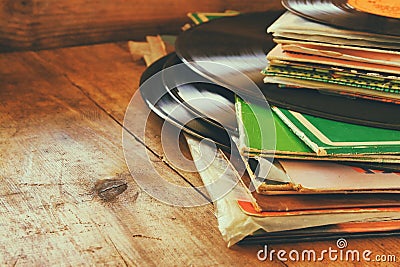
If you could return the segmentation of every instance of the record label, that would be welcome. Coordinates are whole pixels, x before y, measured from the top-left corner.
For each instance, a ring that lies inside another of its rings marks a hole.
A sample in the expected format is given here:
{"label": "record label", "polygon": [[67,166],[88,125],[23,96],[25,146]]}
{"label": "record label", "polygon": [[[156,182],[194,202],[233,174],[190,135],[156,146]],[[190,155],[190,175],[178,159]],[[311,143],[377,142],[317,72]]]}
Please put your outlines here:
{"label": "record label", "polygon": [[351,7],[360,11],[372,14],[377,15],[394,18],[400,18],[400,5],[398,1],[399,0],[348,0],[347,4],[351,6]]}

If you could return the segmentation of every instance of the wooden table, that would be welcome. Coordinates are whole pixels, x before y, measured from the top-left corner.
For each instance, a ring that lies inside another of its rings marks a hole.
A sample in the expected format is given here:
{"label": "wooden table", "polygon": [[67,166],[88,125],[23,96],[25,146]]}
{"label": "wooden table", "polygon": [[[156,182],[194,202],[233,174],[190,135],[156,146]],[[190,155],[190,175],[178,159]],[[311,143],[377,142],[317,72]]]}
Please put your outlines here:
{"label": "wooden table", "polygon": [[[270,264],[279,266],[294,265],[308,265],[308,262],[274,261],[259,262],[256,254],[263,246],[238,246],[228,249],[219,232],[212,204],[193,208],[185,208],[169,206],[154,199],[139,188],[130,174],[124,159],[121,136],[125,109],[138,86],[138,80],[145,67],[142,61],[132,62],[126,43],[106,44],[33,52],[24,52],[0,54],[0,217],[0,265],[17,266],[123,265],[200,266],[229,265],[242,266],[260,264]],[[171,168],[163,159],[163,153],[159,144],[159,131],[162,120],[152,114],[145,140],[133,139],[137,146],[146,146],[153,163],[166,179],[185,186],[202,184],[197,173],[182,173]],[[375,254],[395,255],[400,262],[399,238],[378,238],[370,239],[348,240],[349,249],[370,249]],[[270,250],[312,249],[321,250],[336,246],[334,241],[294,244],[279,244],[268,246]],[[108,191],[103,182],[110,180],[117,183],[115,188]],[[355,263],[325,261],[320,264],[351,265]],[[143,103],[137,105],[138,114],[147,112]],[[110,198],[113,190],[124,191],[115,198]],[[373,266],[373,262],[361,263]]]}

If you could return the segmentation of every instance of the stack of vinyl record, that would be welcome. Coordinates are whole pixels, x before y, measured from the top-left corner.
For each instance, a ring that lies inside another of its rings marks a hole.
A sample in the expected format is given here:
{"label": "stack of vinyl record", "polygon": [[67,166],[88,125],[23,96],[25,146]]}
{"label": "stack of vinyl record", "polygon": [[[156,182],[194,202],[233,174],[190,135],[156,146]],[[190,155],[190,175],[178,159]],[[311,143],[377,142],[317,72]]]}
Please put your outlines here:
{"label": "stack of vinyl record", "polygon": [[[161,59],[148,68],[142,77],[142,85],[155,73],[162,72],[156,82],[140,88],[143,97],[150,108],[163,118],[185,130],[195,163],[202,160],[195,147],[206,144],[198,139],[210,139],[218,146],[217,157],[220,162],[207,171],[199,168],[200,175],[207,184],[228,173],[233,182],[239,180],[234,189],[215,200],[221,233],[230,246],[238,242],[255,242],[335,238],[339,236],[361,236],[392,235],[400,233],[400,115],[399,97],[400,89],[400,22],[394,8],[383,9],[356,1],[286,0],[282,2],[289,11],[282,15],[275,12],[264,12],[226,17],[199,24],[182,33],[176,40],[176,53]],[[273,36],[265,34],[267,29]]]}
{"label": "stack of vinyl record", "polygon": [[[278,83],[285,86],[306,87],[352,97],[365,98],[380,101],[398,103],[400,98],[399,92],[400,78],[400,54],[398,50],[400,45],[400,35],[396,20],[379,16],[367,15],[351,8],[345,1],[340,1],[342,15],[349,13],[348,20],[352,19],[357,22],[354,28],[362,31],[343,29],[317,22],[313,22],[302,18],[307,17],[317,18],[321,22],[328,23],[332,17],[341,15],[335,13],[334,5],[323,5],[321,1],[312,1],[317,8],[303,10],[304,1],[294,1],[288,0],[284,2],[291,11],[284,14],[268,28],[268,32],[272,33],[277,44],[268,54],[269,66],[264,70],[265,82]],[[332,20],[335,25],[346,25],[342,19]],[[385,9],[380,12],[391,13]],[[380,11],[377,7],[376,12]]]}

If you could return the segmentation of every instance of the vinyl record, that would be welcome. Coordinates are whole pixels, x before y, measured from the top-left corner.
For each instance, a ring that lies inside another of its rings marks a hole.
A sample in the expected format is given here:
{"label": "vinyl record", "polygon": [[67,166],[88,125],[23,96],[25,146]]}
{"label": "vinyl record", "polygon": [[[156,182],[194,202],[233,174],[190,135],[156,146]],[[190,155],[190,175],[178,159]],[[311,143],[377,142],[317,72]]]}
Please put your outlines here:
{"label": "vinyl record", "polygon": [[[275,45],[270,36],[266,34],[266,27],[278,18],[282,14],[275,12],[261,12],[241,15],[214,20],[199,25],[181,33],[178,37],[175,44],[176,52],[180,59],[196,72],[203,76],[220,85],[226,87],[230,85],[242,88],[243,92],[257,100],[258,95],[244,86],[241,86],[242,80],[236,78],[236,71],[242,72],[252,80],[259,86],[263,85],[263,76],[260,72],[267,64],[266,55]],[[207,62],[215,62],[221,64],[221,68],[208,68]]]}
{"label": "vinyl record", "polygon": [[[183,129],[186,132],[201,139],[208,138],[212,139],[219,147],[227,151],[230,151],[230,139],[228,133],[221,127],[217,127],[200,118],[183,104],[176,101],[174,99],[167,91],[163,83],[161,75],[154,75],[161,71],[165,63],[171,55],[168,55],[155,62],[146,69],[142,75],[140,81],[140,92],[143,99],[150,109],[163,119],[172,124]],[[147,83],[145,82],[151,78],[151,83]]]}
{"label": "vinyl record", "polygon": [[[199,116],[203,117],[209,124],[217,124],[216,127],[224,127],[234,132],[237,132],[237,121],[235,111],[234,96],[232,92],[214,84],[201,82],[195,83],[190,83],[182,84],[180,77],[185,76],[186,73],[191,72],[191,75],[198,75],[192,71],[178,58],[176,54],[172,54],[165,62],[163,69],[171,69],[171,71],[163,71],[163,82],[167,90],[176,101],[185,105]],[[173,69],[178,63],[181,67],[178,69]]]}
{"label": "vinyl record", "polygon": [[386,1],[350,0],[283,0],[282,3],[286,8],[296,14],[309,19],[334,26],[348,29],[356,31],[368,32],[378,34],[393,35],[400,36],[400,13],[399,8],[400,4],[397,0],[393,1]]}
{"label": "vinyl record", "polygon": [[[342,96],[323,94],[316,90],[307,89],[289,88],[282,89],[273,84],[265,84],[263,80],[264,76],[259,72],[267,66],[266,54],[274,45],[272,37],[266,34],[265,30],[280,14],[273,12],[262,12],[239,15],[239,16],[218,19],[199,25],[181,33],[178,37],[176,43],[176,52],[180,59],[195,72],[218,84],[217,88],[222,90],[226,87],[234,86],[239,87],[241,91],[255,102],[262,101],[253,91],[241,85],[242,80],[237,80],[234,75],[230,72],[232,68],[242,72],[255,82],[262,92],[269,104],[320,117],[341,121],[369,126],[400,130],[400,116],[395,115],[399,112],[399,105],[357,98],[347,98]],[[215,62],[221,64],[220,68],[209,69],[204,62]]]}
{"label": "vinyl record", "polygon": [[[152,77],[164,68],[175,65],[172,63],[177,63],[175,54],[171,54],[158,60],[146,69],[142,75],[140,81],[141,86],[140,91],[141,95],[145,102],[150,108],[154,112],[163,119],[178,127],[183,127],[182,129],[189,134],[199,138],[210,138],[222,149],[228,152],[232,151],[230,139],[226,131],[224,131],[220,125],[217,126],[202,118],[197,117],[196,111],[193,107],[184,105],[182,101],[186,98],[187,93],[190,98],[193,94],[199,97],[209,97],[209,93],[214,97],[226,99],[225,105],[233,105],[233,95],[229,95],[229,91],[221,91],[225,94],[220,94],[220,87],[217,86],[213,88],[209,87],[210,91],[200,85],[186,88],[190,91],[177,93],[183,95],[182,99],[178,101],[170,95],[179,91],[174,87],[169,94],[163,82],[162,75]],[[346,164],[362,168],[375,169],[386,171],[399,171],[398,165],[394,164],[376,164],[372,166],[370,163],[366,165],[362,163],[351,163],[347,162]],[[220,121],[219,116],[218,107],[214,107],[216,113],[211,115]],[[234,112],[225,114],[236,122],[236,117]],[[142,86],[151,77],[154,79],[150,86]],[[251,159],[249,162],[252,168],[257,166],[257,162]],[[231,130],[229,134],[236,137],[237,132]],[[163,95],[157,102],[156,100],[158,95]],[[204,107],[201,107],[197,112],[201,113]],[[180,112],[170,112],[178,108]],[[184,121],[191,121],[185,125]]]}

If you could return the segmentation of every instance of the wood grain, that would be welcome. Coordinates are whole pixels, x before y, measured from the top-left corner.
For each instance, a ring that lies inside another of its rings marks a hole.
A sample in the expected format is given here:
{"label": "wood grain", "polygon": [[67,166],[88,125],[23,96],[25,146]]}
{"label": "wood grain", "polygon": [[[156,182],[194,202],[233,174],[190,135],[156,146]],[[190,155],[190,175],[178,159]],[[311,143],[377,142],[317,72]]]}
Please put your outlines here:
{"label": "wood grain", "polygon": [[[237,246],[227,250],[218,230],[211,205],[192,209],[169,207],[150,198],[136,186],[128,176],[128,189],[113,202],[104,206],[87,203],[91,208],[99,209],[99,216],[88,215],[94,222],[106,220],[101,216],[108,218],[117,229],[123,228],[122,233],[115,230],[110,236],[128,264],[138,264],[139,259],[148,265],[156,264],[155,256],[164,265],[194,265],[198,266],[219,265],[250,265],[259,264],[256,255],[263,246]],[[36,84],[38,80],[47,80],[49,75],[39,71],[31,61],[39,63],[52,71],[54,76],[62,79],[47,86],[48,94],[68,95],[73,91],[87,100],[80,101],[91,107],[89,109],[75,105],[74,109],[79,118],[83,120],[101,118],[93,127],[104,130],[109,135],[105,139],[98,137],[92,142],[105,141],[113,143],[115,147],[107,147],[96,171],[100,172],[103,165],[113,160],[112,154],[121,155],[119,142],[121,129],[114,125],[122,123],[126,107],[138,86],[139,78],[144,69],[144,62],[133,62],[126,43],[67,48],[29,53],[7,54],[8,60],[3,65],[2,72],[9,75],[14,74],[11,84],[25,76],[26,62],[35,69],[37,77],[26,84]],[[396,254],[399,261],[399,238],[377,238],[373,239],[348,239],[349,249],[371,249],[375,254]],[[155,163],[163,154],[158,138],[162,122],[158,117],[152,114],[145,140],[141,140],[156,154]],[[313,249],[317,251],[336,247],[336,240],[321,242],[312,242],[296,244],[278,244],[269,246],[270,250]],[[160,171],[164,172],[165,177],[174,181],[201,185],[199,178],[195,173],[175,172],[160,161]],[[271,265],[308,266],[309,262],[279,262],[275,257]],[[354,262],[325,261],[316,265],[354,266]],[[20,86],[14,86],[13,94],[6,98],[8,103],[13,98],[21,99],[17,92]],[[104,251],[96,250],[93,254],[104,262],[107,258]],[[137,116],[142,116],[148,112],[139,102]],[[6,64],[21,66],[19,71],[7,71]],[[69,92],[54,92],[54,88],[59,88],[63,83]],[[40,241],[30,240],[32,247],[38,242],[48,242],[52,237],[48,236]],[[97,247],[94,242],[82,245],[85,249]],[[109,243],[102,241],[105,247],[116,253]],[[79,251],[67,251],[74,257],[79,257]],[[10,119],[0,125],[13,125],[14,121]],[[13,135],[15,126],[3,132]],[[376,266],[374,262],[361,262],[366,266]],[[111,117],[113,121],[112,128],[105,124]],[[4,108],[1,113],[6,113],[13,109]],[[78,125],[72,125],[71,131],[76,131]],[[23,214],[29,214],[31,210],[25,209]],[[103,232],[110,228],[103,227],[99,231]],[[126,167],[122,167],[121,173],[126,173]],[[86,158],[84,165],[92,162]],[[30,253],[39,253],[36,249]],[[114,176],[106,173],[105,177]],[[76,235],[73,231],[67,234]],[[25,162],[20,166],[28,166]],[[27,57],[33,59],[27,62]],[[271,264],[267,261],[261,264]]]}
{"label": "wood grain", "polygon": [[0,51],[32,50],[123,40],[143,40],[145,35],[154,35],[164,33],[177,33],[182,25],[188,21],[186,14],[190,12],[200,11],[207,12],[220,12],[229,9],[237,10],[242,12],[259,11],[270,9],[282,9],[281,5],[279,0],[272,0],[242,1],[238,0],[218,1],[208,0],[200,1],[190,0],[186,1],[174,0],[159,1],[155,0],[116,0],[112,1],[104,0],[97,1],[79,0],[0,0]]}
{"label": "wood grain", "polygon": [[[121,145],[121,120],[131,95],[135,92],[139,75],[144,69],[144,65],[132,62],[126,45],[107,44],[94,46],[37,52],[7,53],[0,56],[0,181],[0,233],[2,241],[0,245],[0,265],[11,266],[67,266],[84,265],[151,266],[155,265],[168,266],[194,265],[199,266],[228,265],[253,265],[258,263],[255,254],[260,247],[238,247],[230,251],[221,238],[211,204],[195,208],[183,208],[166,205],[150,197],[136,185],[126,166]],[[153,124],[147,134],[152,141],[148,143],[149,149],[157,152],[137,156],[149,157],[164,178],[184,186],[191,186],[179,174],[160,159],[157,153],[162,153],[157,139],[160,120],[154,117],[150,120]],[[100,198],[96,192],[96,183],[110,179],[126,181],[127,189],[112,200]],[[144,144],[132,137],[132,144],[140,148]],[[138,114],[145,113],[143,103],[138,107]],[[284,265],[275,260],[272,265],[279,266]]]}

